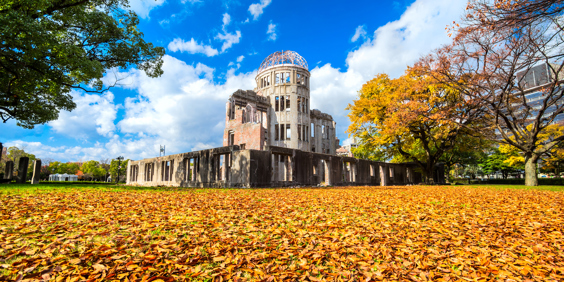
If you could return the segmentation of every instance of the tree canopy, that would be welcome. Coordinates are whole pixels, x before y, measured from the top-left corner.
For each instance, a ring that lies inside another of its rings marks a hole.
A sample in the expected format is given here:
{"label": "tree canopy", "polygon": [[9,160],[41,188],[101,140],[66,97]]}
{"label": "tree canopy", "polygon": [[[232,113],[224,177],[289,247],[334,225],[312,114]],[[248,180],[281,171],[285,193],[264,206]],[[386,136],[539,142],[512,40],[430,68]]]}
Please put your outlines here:
{"label": "tree canopy", "polygon": [[75,89],[86,91],[100,92],[105,90],[102,80],[105,71],[114,68],[127,68],[133,64],[152,78],[162,75],[162,59],[164,48],[155,46],[143,40],[143,34],[137,27],[139,21],[137,15],[128,9],[128,0],[0,0],[0,118],[5,122],[10,119],[16,119],[18,125],[27,128],[32,128],[37,124],[42,124],[57,119],[60,110],[73,110],[76,106],[72,100],[71,91]]}
{"label": "tree canopy", "polygon": [[564,112],[564,93],[561,87],[564,74],[564,43],[562,35],[564,24],[562,16],[563,6],[562,1],[530,0],[520,0],[512,1],[504,0],[492,1],[474,0],[469,3],[465,19],[453,29],[454,39],[452,43],[421,59],[416,65],[420,69],[427,69],[426,73],[458,90],[461,94],[463,101],[477,105],[472,110],[486,122],[484,127],[473,127],[478,131],[495,131],[495,134],[482,134],[490,139],[513,147],[522,152],[525,169],[525,182],[529,187],[538,185],[536,173],[536,162],[553,147],[564,141],[564,135],[546,139],[541,138]]}
{"label": "tree canopy", "polygon": [[433,183],[433,172],[434,166],[443,155],[447,151],[454,147],[458,138],[465,133],[465,128],[454,122],[448,122],[449,118],[462,120],[466,120],[464,106],[460,101],[458,92],[444,84],[436,83],[430,76],[420,75],[415,69],[408,69],[404,75],[396,79],[391,79],[385,74],[380,74],[365,84],[359,92],[359,99],[354,101],[354,105],[349,105],[351,124],[347,131],[361,140],[363,144],[383,153],[386,159],[399,158],[417,163],[422,169],[429,183]]}

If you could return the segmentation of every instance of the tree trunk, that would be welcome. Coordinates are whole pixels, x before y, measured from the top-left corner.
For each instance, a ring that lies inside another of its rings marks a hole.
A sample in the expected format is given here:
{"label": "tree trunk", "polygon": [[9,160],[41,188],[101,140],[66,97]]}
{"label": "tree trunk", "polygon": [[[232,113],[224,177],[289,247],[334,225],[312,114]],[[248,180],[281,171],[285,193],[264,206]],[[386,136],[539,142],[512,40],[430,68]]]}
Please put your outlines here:
{"label": "tree trunk", "polygon": [[539,157],[526,155],[525,158],[525,186],[538,186],[538,182],[536,168],[536,162],[538,158]]}
{"label": "tree trunk", "polygon": [[426,177],[426,184],[430,185],[434,185],[435,184],[434,177],[434,170],[433,172],[434,165],[430,164],[432,165],[428,164],[431,162],[428,162],[425,169]]}

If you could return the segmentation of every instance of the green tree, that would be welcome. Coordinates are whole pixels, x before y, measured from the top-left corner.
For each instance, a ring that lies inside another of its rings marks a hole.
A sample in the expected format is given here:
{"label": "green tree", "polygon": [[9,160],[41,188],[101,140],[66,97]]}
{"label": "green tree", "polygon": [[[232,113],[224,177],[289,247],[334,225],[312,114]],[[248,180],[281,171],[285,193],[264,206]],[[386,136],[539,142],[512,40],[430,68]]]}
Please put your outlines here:
{"label": "green tree", "polygon": [[129,159],[127,160],[121,161],[121,164],[119,164],[118,160],[112,160],[110,164],[110,168],[109,172],[114,183],[117,178],[118,174],[118,163],[120,168],[119,169],[120,181],[121,181],[125,178],[127,170],[127,167]]}
{"label": "green tree", "polygon": [[457,141],[452,149],[444,153],[440,160],[445,164],[445,171],[450,177],[450,173],[454,166],[460,166],[469,171],[471,176],[476,172],[475,166],[479,164],[482,159],[486,157],[488,152],[491,151],[494,142],[481,138],[470,135],[462,135],[457,140]]}
{"label": "green tree", "polygon": [[84,163],[83,164],[80,169],[84,174],[84,175],[89,177],[90,178],[94,178],[99,180],[105,176],[107,172],[101,165],[98,161],[91,160]]}
{"label": "green tree", "polygon": [[7,154],[0,162],[0,171],[5,172],[5,165],[7,161],[14,161],[14,174],[19,168],[19,161],[21,157],[28,157],[29,159],[28,170],[27,175],[28,179],[32,177],[33,173],[33,163],[36,159],[36,156],[34,154],[26,153],[24,148],[21,149],[15,146],[7,148]]}
{"label": "green tree", "polygon": [[128,9],[128,0],[0,0],[0,116],[4,122],[10,119],[16,119],[18,125],[27,128],[32,128],[37,124],[42,124],[57,119],[60,110],[73,110],[76,106],[70,94],[72,89],[80,89],[91,92],[101,92],[105,90],[102,79],[106,70],[114,68],[124,69],[132,65],[145,72],[149,77],[159,77],[162,73],[162,58],[165,49],[145,42],[137,26],[139,22],[137,15]]}
{"label": "green tree", "polygon": [[501,173],[503,178],[506,179],[510,174],[518,171],[524,167],[516,165],[508,161],[511,157],[515,157],[510,154],[501,152],[497,147],[490,155],[482,159],[479,165],[482,169],[482,170],[486,175],[490,175],[497,172]]}

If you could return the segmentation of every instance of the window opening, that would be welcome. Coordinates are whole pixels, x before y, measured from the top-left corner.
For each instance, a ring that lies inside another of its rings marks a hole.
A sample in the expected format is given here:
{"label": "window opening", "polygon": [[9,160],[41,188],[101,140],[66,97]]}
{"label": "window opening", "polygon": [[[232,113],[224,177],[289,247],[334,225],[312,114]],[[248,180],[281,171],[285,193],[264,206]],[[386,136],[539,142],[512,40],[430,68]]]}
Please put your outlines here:
{"label": "window opening", "polygon": [[281,97],[277,96],[275,98],[275,111],[278,112],[279,110],[280,100],[279,102],[280,98]]}
{"label": "window opening", "polygon": [[245,150],[246,146],[246,144],[244,143],[242,144],[240,144],[240,148],[241,150]]}
{"label": "window opening", "polygon": [[276,73],[275,83],[276,85],[280,83],[280,73]]}
{"label": "window opening", "polygon": [[233,146],[234,144],[234,131],[229,131],[228,140],[228,146]]}
{"label": "window opening", "polygon": [[275,124],[275,141],[278,141],[279,139],[279,124]]}
{"label": "window opening", "polygon": [[325,131],[325,127],[326,126],[322,125],[322,139],[325,139],[326,137]]}
{"label": "window opening", "polygon": [[302,99],[303,98],[299,97],[297,99],[298,108],[298,112],[301,112],[302,106]]}
{"label": "window opening", "polygon": [[290,97],[288,94],[286,97],[286,111],[290,111]]}
{"label": "window opening", "polygon": [[280,136],[280,140],[285,140],[284,135],[285,137],[284,133],[285,135],[285,126],[286,125],[282,124],[279,126],[281,127]]}
{"label": "window opening", "polygon": [[290,83],[290,73],[288,72],[285,73],[284,82],[286,83]]}
{"label": "window opening", "polygon": [[314,128],[315,129],[314,123],[311,123],[311,128],[310,126],[311,132],[311,137],[314,138],[315,136]]}
{"label": "window opening", "polygon": [[287,125],[286,126],[286,140],[290,140],[291,138],[291,131],[290,124],[289,124]]}
{"label": "window opening", "polygon": [[302,132],[301,125],[298,125],[298,140],[302,140]]}

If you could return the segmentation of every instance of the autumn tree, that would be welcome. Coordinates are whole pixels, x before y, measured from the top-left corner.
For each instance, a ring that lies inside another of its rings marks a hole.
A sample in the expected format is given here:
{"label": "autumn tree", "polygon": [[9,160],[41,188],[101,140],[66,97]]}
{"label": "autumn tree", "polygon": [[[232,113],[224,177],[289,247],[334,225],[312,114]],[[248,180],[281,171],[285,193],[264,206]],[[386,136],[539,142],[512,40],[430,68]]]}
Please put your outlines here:
{"label": "autumn tree", "polygon": [[138,28],[139,20],[136,14],[128,9],[128,0],[14,0],[0,2],[0,43],[0,118],[5,122],[10,119],[15,119],[18,125],[27,128],[32,128],[37,124],[42,124],[57,119],[60,110],[73,110],[76,106],[72,99],[71,90],[80,90],[100,93],[106,89],[102,81],[103,76],[106,71],[113,68],[127,68],[134,65],[151,77],[161,76],[164,51],[163,47],[156,47],[144,41],[143,34]]}
{"label": "autumn tree", "polygon": [[359,98],[347,107],[351,124],[346,132],[359,138],[363,144],[383,153],[386,159],[391,159],[398,156],[418,164],[423,172],[427,183],[434,183],[434,166],[446,152],[452,149],[461,135],[465,134],[467,130],[455,122],[449,122],[448,118],[473,121],[467,117],[459,98],[459,93],[443,84],[435,83],[429,76],[419,75],[415,69],[408,69],[404,75],[396,79],[391,79],[385,74],[380,74],[365,84],[359,92]]}
{"label": "autumn tree", "polygon": [[496,134],[483,134],[488,138],[517,148],[524,157],[526,185],[537,186],[536,164],[540,157],[564,140],[564,136],[557,136],[541,141],[540,136],[547,131],[547,127],[560,119],[564,111],[564,94],[560,88],[564,61],[563,42],[562,1],[519,0],[511,1],[475,1],[469,2],[466,16],[460,26],[455,25],[453,43],[420,60],[415,66],[427,70],[427,74],[457,90],[461,93],[463,101],[480,107],[473,107],[473,111],[483,111],[484,120],[489,121],[480,130],[495,131]]}

